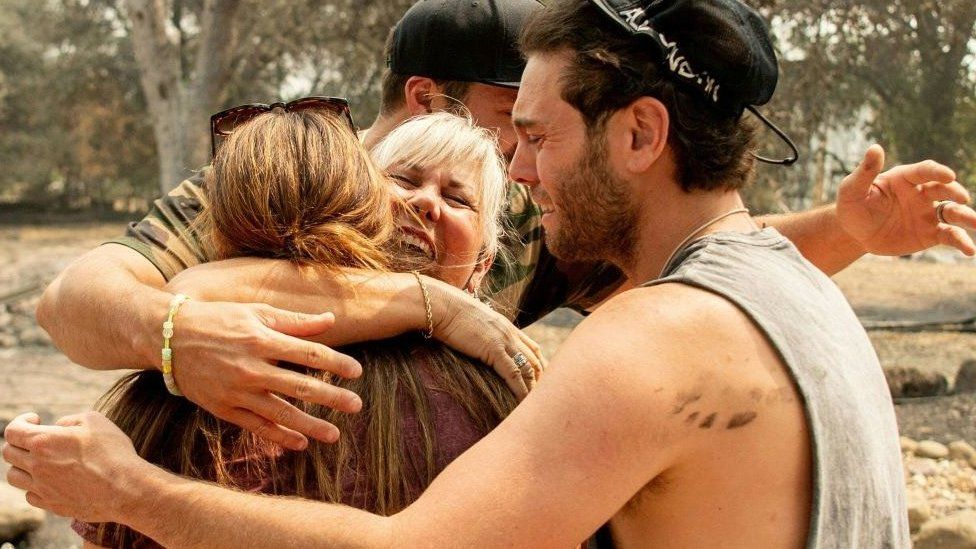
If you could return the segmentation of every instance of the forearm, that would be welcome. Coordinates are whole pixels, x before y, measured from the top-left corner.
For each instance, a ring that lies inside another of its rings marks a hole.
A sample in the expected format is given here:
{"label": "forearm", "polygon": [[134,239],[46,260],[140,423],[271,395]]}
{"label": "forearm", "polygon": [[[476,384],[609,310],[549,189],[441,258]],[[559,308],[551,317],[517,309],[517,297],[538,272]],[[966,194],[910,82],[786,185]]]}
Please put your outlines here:
{"label": "forearm", "polygon": [[[167,288],[202,300],[265,303],[280,309],[308,313],[334,312],[337,319],[335,326],[313,339],[331,346],[392,337],[408,331],[426,329],[427,323],[423,295],[415,277],[408,273],[380,273],[347,270],[340,273],[312,267],[299,267],[288,261],[247,258],[214,262],[189,269],[174,279]],[[440,282],[425,277],[425,283],[434,299],[432,303],[438,316],[447,314],[445,300],[439,297],[453,289]]]}
{"label": "forearm", "polygon": [[761,223],[774,227],[793,242],[804,257],[828,275],[833,275],[850,265],[865,253],[861,245],[842,229],[837,217],[836,207],[832,205],[821,208],[797,213],[764,216],[759,218]]}
{"label": "forearm", "polygon": [[[157,336],[171,295],[160,289],[163,282],[162,276],[155,272],[156,280],[150,275],[151,265],[143,273],[134,268],[128,255],[136,253],[119,246],[103,246],[82,257],[65,269],[45,291],[37,310],[37,321],[48,332],[56,346],[74,362],[91,369],[157,368],[158,348]],[[134,261],[145,261],[140,256]]]}
{"label": "forearm", "polygon": [[392,520],[356,509],[295,498],[270,497],[234,491],[178,477],[153,466],[137,478],[126,489],[134,504],[120,506],[118,520],[168,547],[206,548],[269,547],[337,547],[342,548],[393,547]]}

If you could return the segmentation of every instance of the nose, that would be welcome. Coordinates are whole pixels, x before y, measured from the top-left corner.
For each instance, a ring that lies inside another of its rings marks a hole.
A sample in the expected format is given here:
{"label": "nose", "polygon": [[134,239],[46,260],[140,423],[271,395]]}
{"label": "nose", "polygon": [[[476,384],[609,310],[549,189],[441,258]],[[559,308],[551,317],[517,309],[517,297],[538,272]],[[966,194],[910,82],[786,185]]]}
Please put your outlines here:
{"label": "nose", "polygon": [[509,176],[512,180],[526,185],[530,187],[538,183],[535,154],[533,148],[524,144],[520,141],[516,147],[509,165]]}
{"label": "nose", "polygon": [[411,207],[422,217],[432,222],[436,222],[440,216],[440,206],[441,202],[438,196],[435,196],[434,186],[425,186],[411,191],[406,203]]}

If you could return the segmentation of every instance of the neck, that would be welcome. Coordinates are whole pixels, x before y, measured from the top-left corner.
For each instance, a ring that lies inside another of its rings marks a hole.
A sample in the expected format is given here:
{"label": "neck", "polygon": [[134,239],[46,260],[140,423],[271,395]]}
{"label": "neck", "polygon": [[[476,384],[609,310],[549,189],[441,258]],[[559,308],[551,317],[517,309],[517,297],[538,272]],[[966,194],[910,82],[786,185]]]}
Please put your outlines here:
{"label": "neck", "polygon": [[378,114],[372,125],[360,133],[360,138],[364,146],[368,149],[374,146],[396,128],[410,117],[405,109],[400,109],[388,114]]}
{"label": "neck", "polygon": [[[746,212],[730,213],[745,207],[738,192],[704,192],[684,193],[674,185],[675,192],[668,197],[642,201],[645,206],[640,216],[637,244],[630,260],[618,264],[630,280],[638,284],[658,278],[671,259],[690,242],[709,234],[721,231],[750,232],[757,230],[757,226]],[[668,204],[664,208],[659,204]]]}

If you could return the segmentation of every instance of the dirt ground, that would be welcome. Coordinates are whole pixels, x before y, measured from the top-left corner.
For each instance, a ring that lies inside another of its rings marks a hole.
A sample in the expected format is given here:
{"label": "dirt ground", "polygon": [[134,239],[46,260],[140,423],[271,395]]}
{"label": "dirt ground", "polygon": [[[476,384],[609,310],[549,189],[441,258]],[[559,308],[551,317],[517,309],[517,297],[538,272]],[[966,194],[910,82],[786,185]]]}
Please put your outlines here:
{"label": "dirt ground", "polygon": [[[834,278],[863,320],[934,320],[963,318],[976,315],[976,264],[965,262],[949,264],[867,257]],[[119,375],[115,372],[90,372],[74,365],[51,347],[35,346],[0,349],[0,421],[24,410],[38,411],[47,420],[89,409],[96,399]],[[121,224],[79,224],[67,226],[42,227],[0,226],[0,297],[18,288],[48,281],[77,255],[122,231]],[[961,361],[976,358],[976,334],[870,332],[871,337],[884,367],[909,366],[945,374],[952,383]],[[902,434],[917,439],[931,438],[944,443],[963,438],[976,446],[976,394],[906,402],[895,406]],[[527,330],[551,354],[581,317],[569,311],[558,311]],[[58,548],[81,544],[67,529],[66,521],[52,518],[47,525],[22,543],[21,547]]]}

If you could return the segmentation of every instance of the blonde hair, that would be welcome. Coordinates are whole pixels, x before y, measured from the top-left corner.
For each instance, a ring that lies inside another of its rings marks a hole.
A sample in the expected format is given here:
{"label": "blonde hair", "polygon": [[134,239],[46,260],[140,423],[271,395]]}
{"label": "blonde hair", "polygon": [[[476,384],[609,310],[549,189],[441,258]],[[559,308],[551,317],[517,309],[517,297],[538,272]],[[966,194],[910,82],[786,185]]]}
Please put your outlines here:
{"label": "blonde hair", "polygon": [[497,138],[494,133],[475,124],[469,114],[454,114],[446,112],[438,112],[409,119],[397,127],[370,150],[374,162],[382,169],[388,169],[394,165],[419,166],[472,166],[478,176],[479,190],[479,220],[484,241],[481,257],[495,257],[499,251],[499,243],[505,233],[504,212],[507,201],[508,180],[506,167],[499,150]]}

